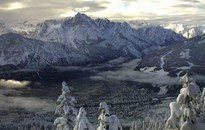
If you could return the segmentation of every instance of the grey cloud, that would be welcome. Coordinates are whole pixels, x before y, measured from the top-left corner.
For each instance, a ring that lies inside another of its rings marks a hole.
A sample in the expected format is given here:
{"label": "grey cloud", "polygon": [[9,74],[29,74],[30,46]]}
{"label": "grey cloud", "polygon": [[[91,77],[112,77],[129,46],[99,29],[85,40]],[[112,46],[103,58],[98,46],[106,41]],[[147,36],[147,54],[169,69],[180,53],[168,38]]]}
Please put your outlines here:
{"label": "grey cloud", "polygon": [[201,13],[200,15],[200,13],[197,15],[186,14],[182,15],[176,15],[166,16],[165,15],[163,16],[154,15],[153,13],[152,17],[148,15],[147,15],[149,19],[145,20],[141,19],[143,20],[137,20],[139,21],[152,23],[157,24],[171,23],[175,23],[178,24],[176,23],[189,24],[203,24],[201,25],[205,24],[204,18],[205,20],[205,14]]}
{"label": "grey cloud", "polygon": [[55,107],[56,106],[51,104],[55,104],[50,102],[49,101],[36,98],[32,98],[18,97],[10,97],[0,96],[3,100],[0,101],[0,105],[2,106],[0,109],[7,110],[10,108],[21,108],[25,109],[29,111],[38,112],[54,111]]}
{"label": "grey cloud", "polygon": [[178,78],[172,78],[168,76],[164,75],[160,75],[160,74],[156,72],[157,73],[145,73],[132,70],[122,70],[118,71],[115,72],[111,71],[110,71],[102,73],[97,76],[92,76],[91,79],[106,80],[115,80],[128,81],[132,81],[146,83],[156,84],[161,85],[165,85],[169,84],[170,85],[174,84],[178,84]]}
{"label": "grey cloud", "polygon": [[[179,81],[180,78],[178,77],[171,77],[167,75],[169,73],[162,70],[156,71],[152,71],[156,68],[155,67],[151,67],[142,71],[135,71],[134,69],[137,65],[139,61],[140,60],[133,60],[127,63],[123,63],[122,65],[120,65],[121,68],[117,70],[110,71],[100,72],[95,76],[91,76],[90,78],[94,80],[98,80],[113,81],[132,81],[144,83],[148,83],[162,86],[165,85],[173,85],[180,84]],[[194,80],[203,81],[203,80],[205,76],[196,75],[192,77]]]}
{"label": "grey cloud", "polygon": [[[109,2],[103,1],[99,2],[95,1],[87,1],[77,0],[73,1],[69,0],[62,0],[58,1],[54,0],[18,0],[17,2],[22,2],[25,6],[25,8],[18,9],[16,10],[12,10],[6,11],[0,10],[0,20],[2,20],[11,23],[15,23],[24,21],[39,22],[43,21],[43,20],[60,18],[60,14],[63,14],[69,12],[78,12],[78,8],[84,8],[84,7],[88,8],[80,13],[92,14],[94,12],[106,10],[106,4],[109,4]],[[107,18],[114,20],[121,20],[140,19],[145,20],[145,18],[147,22],[154,22],[159,23],[166,22],[177,23],[196,24],[194,23],[201,24],[205,24],[204,20],[205,16],[202,15],[204,11],[204,3],[199,1],[200,0],[180,0],[178,1],[183,1],[186,3],[173,6],[173,8],[177,8],[179,12],[184,10],[182,9],[187,8],[197,8],[200,12],[200,13],[193,15],[189,14],[185,15],[179,15],[173,16],[168,14],[163,16],[158,15],[154,14],[141,13],[140,16],[135,16],[135,12],[134,11],[132,16],[129,16],[120,12],[112,15],[108,14]],[[11,2],[15,2],[17,1],[11,0],[0,0],[0,5],[3,6]],[[125,4],[132,4],[132,2],[136,2],[139,0],[133,0],[129,1],[123,0]],[[160,4],[160,0],[149,0],[152,2],[157,2]],[[93,16],[91,17],[101,17],[100,14],[99,15]]]}
{"label": "grey cloud", "polygon": [[178,4],[180,5],[175,5],[171,7],[185,8],[194,7],[199,7],[193,4]]}
{"label": "grey cloud", "polygon": [[96,76],[92,76],[89,78],[96,80],[112,80],[110,81],[117,80],[135,81],[137,82],[148,83],[162,85],[168,84],[170,85],[174,84],[178,84],[179,80],[179,78],[175,77],[177,78],[170,77],[166,75],[166,72],[162,71],[148,72],[134,71],[134,67],[137,65],[139,60],[134,60],[128,63],[125,63],[121,65],[121,69],[114,71],[109,71],[101,72]]}
{"label": "grey cloud", "polygon": [[[11,108],[20,108],[25,109],[29,111],[36,112],[41,112],[54,111],[56,104],[51,100],[42,99],[35,97],[22,97],[22,88],[23,88],[30,83],[27,81],[7,80],[1,79],[0,79],[0,110],[7,110]],[[8,95],[10,96],[7,96]]]}
{"label": "grey cloud", "polygon": [[7,110],[11,108],[21,108],[25,109],[29,111],[36,112],[41,112],[54,111],[56,105],[53,101],[44,99],[36,98],[32,97],[28,97],[12,96],[7,96],[5,95],[10,95],[14,94],[17,95],[21,95],[21,91],[20,90],[8,89],[4,89],[0,88],[0,107],[1,105],[0,110]]}
{"label": "grey cloud", "polygon": [[192,4],[188,3],[183,3],[185,4],[180,4],[172,6],[173,7],[175,8],[176,7],[180,9],[186,8],[190,8],[203,9],[204,11],[205,4],[203,3],[190,3]]}
{"label": "grey cloud", "polygon": [[200,1],[198,0],[178,0],[181,1],[189,3],[200,3]]}
{"label": "grey cloud", "polygon": [[0,0],[0,5],[5,5],[11,2],[18,2],[15,0]]}
{"label": "grey cloud", "polygon": [[[7,12],[0,12],[0,16],[1,20],[11,23],[16,23],[24,21],[39,22],[43,20],[51,19],[54,18],[58,18],[59,16],[58,12],[61,12],[56,10],[54,11],[51,9],[43,10],[45,9],[39,9],[35,11],[31,10],[22,9],[20,10],[13,11]],[[24,12],[22,15],[22,11]],[[48,11],[50,12],[47,12]]]}
{"label": "grey cloud", "polygon": [[[86,7],[90,8],[87,10],[83,12],[85,13],[90,12],[94,12],[106,9],[106,7],[102,5],[105,4],[109,3],[107,2],[86,1],[77,1],[79,0],[74,1],[60,0],[62,1],[50,0],[43,0],[45,1],[39,0],[29,0],[31,1],[25,0],[21,0],[17,1],[20,2],[25,5],[25,7],[20,9],[5,11],[0,10],[0,17],[1,19],[6,21],[7,22],[11,22],[15,23],[16,21],[25,20],[37,21],[49,19],[59,18],[61,13],[62,14],[71,11],[75,11],[76,13],[79,12],[75,9],[77,8],[81,8]],[[4,0],[0,2],[2,6],[6,6],[2,4],[7,4],[8,2]],[[8,1],[11,2],[13,1]]]}
{"label": "grey cloud", "polygon": [[76,8],[88,7],[88,9],[84,11],[84,13],[89,12],[93,12],[103,10],[107,8],[108,7],[106,7],[102,5],[101,4],[103,3],[99,3],[91,1],[85,1],[85,2],[75,5],[72,6],[72,9],[77,12],[78,10]]}
{"label": "grey cloud", "polygon": [[[200,15],[200,13],[196,15],[195,14],[191,15],[193,14],[176,15],[162,15],[162,16],[150,13],[141,13],[141,15],[139,16],[127,16],[120,13],[116,14],[114,14],[107,18],[113,19],[117,21],[128,20],[126,21],[132,20],[136,20],[138,21],[151,23],[156,24],[173,23],[191,24],[205,24],[205,14],[201,13]],[[181,9],[177,10],[180,12]],[[201,12],[203,12],[202,10]]]}
{"label": "grey cloud", "polygon": [[[93,6],[93,8],[102,7],[102,5],[104,2],[101,3],[93,1],[80,1],[82,2],[78,1],[64,1],[48,0],[40,1],[42,0],[35,0],[37,1],[27,2],[25,0],[25,3],[30,7],[28,8],[33,7],[40,7],[53,8],[57,7],[55,8],[67,8],[65,7],[75,8],[90,7],[92,8]],[[39,4],[40,3],[42,4]]]}

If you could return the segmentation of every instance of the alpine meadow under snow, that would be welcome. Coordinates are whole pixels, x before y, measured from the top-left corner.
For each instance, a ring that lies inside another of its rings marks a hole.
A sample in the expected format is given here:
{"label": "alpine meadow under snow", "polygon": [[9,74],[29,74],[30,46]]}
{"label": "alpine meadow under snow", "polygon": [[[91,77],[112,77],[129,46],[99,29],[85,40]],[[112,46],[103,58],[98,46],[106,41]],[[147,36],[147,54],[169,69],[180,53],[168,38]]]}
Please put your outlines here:
{"label": "alpine meadow under snow", "polygon": [[100,130],[205,130],[205,124],[205,82],[205,25],[189,25],[168,23],[160,24],[155,24],[144,22],[134,21],[112,21],[108,19],[92,18],[82,13],[78,13],[73,17],[69,17],[61,19],[46,20],[37,24],[27,21],[16,24],[9,24],[0,20],[0,113],[0,130],[56,130]]}

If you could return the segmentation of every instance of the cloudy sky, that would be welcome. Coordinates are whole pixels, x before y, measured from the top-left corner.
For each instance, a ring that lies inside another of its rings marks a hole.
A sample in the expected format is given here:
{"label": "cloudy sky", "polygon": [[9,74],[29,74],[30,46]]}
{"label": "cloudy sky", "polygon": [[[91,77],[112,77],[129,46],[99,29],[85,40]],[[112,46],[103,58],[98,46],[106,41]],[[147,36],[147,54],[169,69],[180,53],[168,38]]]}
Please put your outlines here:
{"label": "cloudy sky", "polygon": [[0,0],[0,20],[12,23],[28,20],[28,21],[37,22],[48,19],[53,19],[66,17],[73,16],[78,12],[84,13],[94,18],[100,17],[101,18],[108,18],[112,20],[137,20],[166,23],[168,22],[175,23],[198,24],[205,24],[205,0]]}

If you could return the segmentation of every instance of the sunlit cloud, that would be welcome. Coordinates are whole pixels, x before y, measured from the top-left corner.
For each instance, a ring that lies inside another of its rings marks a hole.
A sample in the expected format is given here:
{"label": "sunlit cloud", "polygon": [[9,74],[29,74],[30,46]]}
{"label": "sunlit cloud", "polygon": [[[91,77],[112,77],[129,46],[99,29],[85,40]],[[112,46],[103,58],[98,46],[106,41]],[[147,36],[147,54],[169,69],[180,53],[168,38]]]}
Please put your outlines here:
{"label": "sunlit cloud", "polygon": [[72,17],[77,13],[74,11],[69,11],[71,12],[67,12],[60,14],[60,17]]}
{"label": "sunlit cloud", "polygon": [[14,3],[10,3],[5,7],[0,7],[0,10],[13,10],[20,9],[25,7],[22,3],[18,2],[12,2]]}
{"label": "sunlit cloud", "polygon": [[9,4],[8,10],[12,10],[19,9],[24,7],[24,5],[18,2],[14,2],[14,3]]}
{"label": "sunlit cloud", "polygon": [[36,97],[27,97],[19,96],[23,93],[22,89],[15,89],[18,88],[22,88],[31,83],[27,81],[24,81],[10,80],[0,79],[0,110],[6,110],[18,108],[26,109],[26,110],[34,112],[43,112],[54,111],[56,105],[54,101],[53,100],[43,99]]}
{"label": "sunlit cloud", "polygon": [[95,1],[93,0],[81,0],[84,1]]}
{"label": "sunlit cloud", "polygon": [[89,8],[90,7],[84,7],[82,8],[75,8],[76,11],[79,12],[87,11]]}
{"label": "sunlit cloud", "polygon": [[28,81],[24,81],[10,80],[0,79],[0,86],[8,88],[21,88],[25,87],[25,86],[30,84],[30,82]]}

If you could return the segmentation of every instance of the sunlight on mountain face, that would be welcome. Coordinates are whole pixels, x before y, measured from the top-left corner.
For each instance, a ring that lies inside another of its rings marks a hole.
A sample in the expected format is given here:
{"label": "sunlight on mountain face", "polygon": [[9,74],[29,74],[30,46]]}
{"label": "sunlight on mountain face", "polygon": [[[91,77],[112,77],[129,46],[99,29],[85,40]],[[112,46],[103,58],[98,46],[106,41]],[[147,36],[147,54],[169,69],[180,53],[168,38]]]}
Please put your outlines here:
{"label": "sunlight on mountain face", "polygon": [[0,79],[0,86],[6,87],[9,88],[22,88],[31,83],[28,81],[24,81],[10,80]]}

